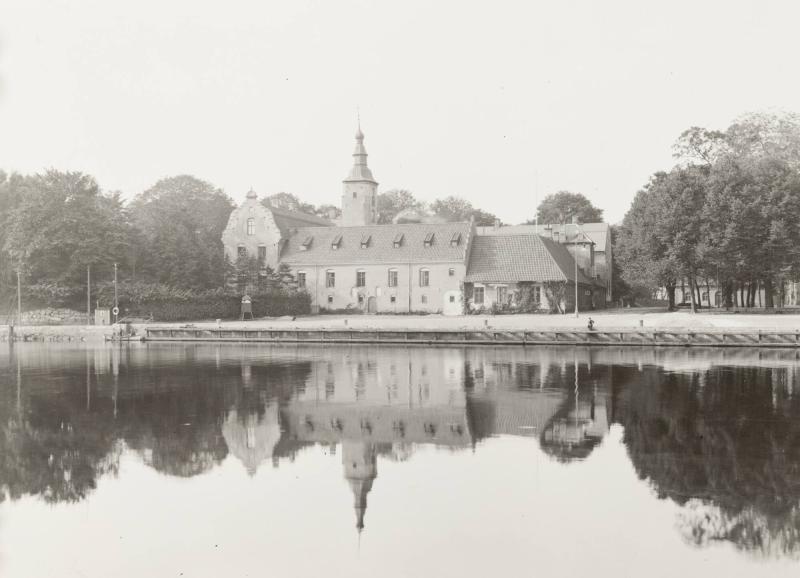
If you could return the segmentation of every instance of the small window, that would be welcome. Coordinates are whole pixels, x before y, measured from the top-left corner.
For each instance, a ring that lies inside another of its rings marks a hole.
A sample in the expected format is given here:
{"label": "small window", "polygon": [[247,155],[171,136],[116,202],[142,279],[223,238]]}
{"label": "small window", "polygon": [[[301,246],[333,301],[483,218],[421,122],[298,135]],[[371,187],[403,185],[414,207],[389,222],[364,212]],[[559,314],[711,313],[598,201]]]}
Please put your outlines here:
{"label": "small window", "polygon": [[461,234],[458,232],[454,232],[452,236],[451,235],[450,243],[451,247],[456,247],[460,244],[461,238]]}
{"label": "small window", "polygon": [[421,298],[421,303],[423,304],[427,304],[428,300],[427,299],[427,295],[422,295]]}
{"label": "small window", "polygon": [[264,264],[266,260],[267,249],[264,245],[258,247],[258,258],[259,264]]}
{"label": "small window", "polygon": [[328,304],[332,304],[334,299],[333,300],[333,295],[328,295],[327,300]]}
{"label": "small window", "polygon": [[393,244],[394,248],[401,248],[404,237],[403,233],[399,233],[394,237]]}
{"label": "small window", "polygon": [[242,246],[238,246],[238,257],[242,258],[246,258],[247,256],[247,251],[246,247]]}
{"label": "small window", "polygon": [[397,296],[394,295],[390,296],[390,303],[396,303],[396,297]]}
{"label": "small window", "polygon": [[352,198],[355,199],[357,198],[357,192],[353,192],[352,194]]}
{"label": "small window", "polygon": [[309,236],[305,238],[301,244],[300,249],[301,251],[305,251],[309,249],[311,247],[313,240],[313,236]]}
{"label": "small window", "polygon": [[427,269],[421,269],[419,275],[419,285],[422,287],[426,287],[430,285],[430,271]]}
{"label": "small window", "polygon": [[398,273],[397,269],[389,269],[388,274],[388,283],[387,283],[389,287],[398,287]]}
{"label": "small window", "polygon": [[361,294],[359,294],[358,297],[358,301],[359,305],[363,305],[364,301],[364,296]]}
{"label": "small window", "polygon": [[247,219],[247,236],[251,236],[255,234],[255,219],[251,217]]}
{"label": "small window", "polygon": [[454,295],[450,295],[449,298],[449,302],[451,303],[455,303],[455,297]]}
{"label": "small window", "polygon": [[327,288],[331,288],[335,287],[335,272],[333,271],[326,271],[326,286]]}
{"label": "small window", "polygon": [[302,271],[299,271],[297,275],[298,286],[301,288],[305,288],[306,286],[306,272]]}
{"label": "small window", "polygon": [[366,249],[368,248],[370,243],[371,237],[370,235],[363,235],[361,239],[361,244],[360,242],[361,249]]}
{"label": "small window", "polygon": [[342,235],[341,234],[337,235],[336,235],[331,244],[331,249],[334,250],[338,250],[340,247],[342,239]]}
{"label": "small window", "polygon": [[484,301],[484,287],[475,287],[473,294],[473,300],[474,304],[479,305],[483,305]]}
{"label": "small window", "polygon": [[356,272],[356,286],[359,287],[365,287],[366,285],[366,275],[365,271],[361,270]]}
{"label": "small window", "polygon": [[430,232],[426,234],[424,241],[424,247],[428,248],[432,246],[434,238],[434,233]]}
{"label": "small window", "polygon": [[452,277],[455,276],[455,269],[453,268],[449,268],[448,272],[448,276]]}

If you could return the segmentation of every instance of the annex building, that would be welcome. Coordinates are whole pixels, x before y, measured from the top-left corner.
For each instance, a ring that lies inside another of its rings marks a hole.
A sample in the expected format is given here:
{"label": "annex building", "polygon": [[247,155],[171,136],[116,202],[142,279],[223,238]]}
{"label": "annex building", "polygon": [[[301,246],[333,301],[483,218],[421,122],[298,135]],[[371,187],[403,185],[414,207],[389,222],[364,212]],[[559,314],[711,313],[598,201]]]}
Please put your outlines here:
{"label": "annex building", "polygon": [[274,208],[260,202],[256,193],[250,190],[244,203],[232,211],[222,239],[226,256],[232,262],[242,258],[257,258],[259,266],[275,269],[283,263],[289,266],[300,287],[311,293],[313,310],[360,310],[370,313],[441,313],[455,316],[471,310],[514,311],[524,300],[528,309],[574,311],[576,282],[580,311],[604,307],[611,290],[610,243],[604,242],[609,228],[603,223],[578,226],[572,235],[553,233],[553,226],[508,226],[478,227],[472,222],[438,222],[434,219],[377,225],[378,184],[368,166],[363,132],[358,128],[352,168],[343,182],[340,218],[335,220]]}

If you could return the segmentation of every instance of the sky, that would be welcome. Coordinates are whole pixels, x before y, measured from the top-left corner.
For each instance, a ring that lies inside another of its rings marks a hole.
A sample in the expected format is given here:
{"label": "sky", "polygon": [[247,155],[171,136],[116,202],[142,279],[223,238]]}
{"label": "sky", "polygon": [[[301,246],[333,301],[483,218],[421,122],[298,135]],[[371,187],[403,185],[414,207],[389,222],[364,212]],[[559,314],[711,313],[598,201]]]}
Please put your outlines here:
{"label": "sky", "polygon": [[683,130],[694,125],[724,130],[738,115],[755,110],[800,110],[797,34],[800,6],[796,1],[529,1],[417,1],[389,2],[302,0],[285,1],[113,0],[0,0],[0,170],[34,173],[50,168],[91,173],[105,191],[119,190],[129,200],[164,177],[188,173],[215,184],[240,203],[251,186],[261,195],[288,191],[313,204],[340,204],[342,182],[350,167],[359,110],[371,167],[381,191],[403,187],[425,201],[456,194],[514,224],[533,217],[538,200],[560,189],[584,193],[614,224],[622,219],[634,195],[654,172],[674,166],[671,145]]}

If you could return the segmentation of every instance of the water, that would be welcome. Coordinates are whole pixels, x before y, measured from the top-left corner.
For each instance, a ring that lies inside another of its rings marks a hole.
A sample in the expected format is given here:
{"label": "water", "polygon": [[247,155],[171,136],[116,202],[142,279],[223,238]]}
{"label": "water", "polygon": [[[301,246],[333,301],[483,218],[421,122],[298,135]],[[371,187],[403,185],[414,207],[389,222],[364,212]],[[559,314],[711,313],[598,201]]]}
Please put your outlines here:
{"label": "water", "polygon": [[527,575],[566,576],[797,576],[800,565],[800,365],[795,351],[646,349],[318,347],[197,344],[145,344],[91,347],[20,344],[0,351],[0,577],[280,576],[449,576]]}

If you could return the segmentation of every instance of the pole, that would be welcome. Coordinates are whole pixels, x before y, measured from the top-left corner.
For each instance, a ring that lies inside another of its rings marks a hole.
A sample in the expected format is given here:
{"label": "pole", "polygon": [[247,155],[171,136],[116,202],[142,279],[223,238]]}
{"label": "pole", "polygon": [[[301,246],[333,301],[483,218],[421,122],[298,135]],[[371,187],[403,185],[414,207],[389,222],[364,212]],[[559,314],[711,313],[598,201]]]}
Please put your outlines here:
{"label": "pole", "polygon": [[19,268],[17,271],[17,309],[18,325],[22,326],[21,302],[21,274]]}
{"label": "pole", "polygon": [[87,325],[91,325],[91,282],[90,269],[90,265],[87,265]]}
{"label": "pole", "polygon": [[578,270],[577,259],[578,255],[577,254],[578,250],[577,239],[577,232],[576,234],[576,240],[574,260],[575,264],[575,317],[578,318],[579,316],[579,309],[578,300],[579,296],[578,291]]}
{"label": "pole", "polygon": [[[117,281],[117,263],[114,263],[114,311],[118,311],[118,302]],[[118,314],[116,312],[114,315],[114,322],[116,323],[118,318]]]}

